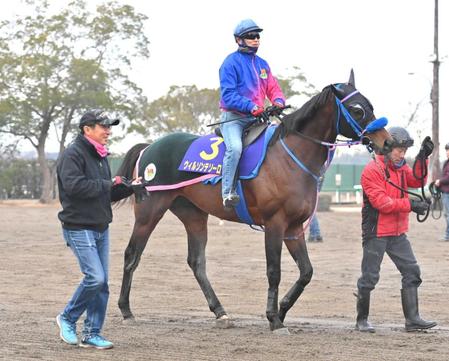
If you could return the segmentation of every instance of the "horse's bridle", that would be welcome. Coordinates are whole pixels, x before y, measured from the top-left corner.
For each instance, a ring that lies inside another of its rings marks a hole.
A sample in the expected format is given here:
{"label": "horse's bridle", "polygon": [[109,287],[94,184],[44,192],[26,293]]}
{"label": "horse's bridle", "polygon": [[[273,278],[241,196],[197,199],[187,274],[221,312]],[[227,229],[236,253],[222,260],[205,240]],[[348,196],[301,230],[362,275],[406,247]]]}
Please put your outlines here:
{"label": "horse's bridle", "polygon": [[354,132],[359,139],[359,140],[353,142],[358,142],[368,146],[367,139],[369,143],[369,140],[365,135],[374,132],[383,128],[387,125],[388,121],[385,117],[378,118],[373,120],[366,125],[364,130],[360,125],[351,115],[344,105],[344,102],[359,92],[357,89],[346,96],[341,100],[335,96],[338,111],[336,128],[337,134],[341,134],[340,131],[340,119],[342,114],[344,115],[344,119]]}
{"label": "horse's bridle", "polygon": [[[360,126],[354,119],[346,108],[343,103],[359,92],[358,90],[355,90],[347,95],[341,100],[336,96],[335,97],[338,113],[336,123],[337,134],[340,134],[339,127],[341,115],[343,114],[346,121],[360,140],[341,141],[337,141],[333,143],[322,141],[309,136],[297,131],[295,133],[307,140],[327,148],[327,157],[325,162],[321,168],[318,175],[312,172],[304,163],[300,161],[289,147],[288,147],[283,138],[280,139],[280,142],[286,152],[294,162],[296,164],[305,172],[314,178],[317,184],[317,193],[319,192],[318,188],[319,180],[326,172],[332,160],[337,146],[349,146],[361,144],[366,146],[371,153],[373,149],[369,146],[370,142],[368,138],[363,135],[365,134],[383,128],[388,121],[384,118],[376,119],[371,122],[363,129]],[[318,201],[318,197],[316,197],[316,204],[312,216],[316,211]],[[278,113],[277,117],[282,123],[282,119]]]}
{"label": "horse's bridle", "polygon": [[387,123],[386,118],[381,118],[371,121],[363,130],[344,105],[344,102],[360,92],[355,90],[347,95],[341,100],[336,96],[334,95],[337,106],[336,129],[338,134],[340,134],[340,121],[342,114],[344,119],[354,132],[360,139],[359,140],[337,141],[333,143],[322,141],[304,134],[298,131],[295,133],[303,138],[327,148],[327,158],[318,175],[313,173],[308,167],[298,159],[293,152],[281,138],[280,141],[286,152],[298,166],[317,181],[327,170],[332,160],[337,146],[350,146],[361,144],[365,145],[370,152],[373,150],[370,144],[370,140],[364,135],[385,127]]}

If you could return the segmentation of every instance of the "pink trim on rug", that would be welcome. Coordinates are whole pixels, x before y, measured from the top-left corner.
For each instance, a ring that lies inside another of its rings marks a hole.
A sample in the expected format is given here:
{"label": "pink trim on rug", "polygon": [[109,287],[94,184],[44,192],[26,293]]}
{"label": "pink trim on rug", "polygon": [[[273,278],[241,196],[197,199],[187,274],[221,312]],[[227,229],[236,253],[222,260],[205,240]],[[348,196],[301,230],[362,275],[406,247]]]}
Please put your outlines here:
{"label": "pink trim on rug", "polygon": [[182,182],[176,184],[168,185],[150,186],[146,186],[147,191],[157,191],[170,190],[180,188],[194,184],[202,181],[208,179],[219,176],[216,174],[206,174],[204,175],[194,179]]}

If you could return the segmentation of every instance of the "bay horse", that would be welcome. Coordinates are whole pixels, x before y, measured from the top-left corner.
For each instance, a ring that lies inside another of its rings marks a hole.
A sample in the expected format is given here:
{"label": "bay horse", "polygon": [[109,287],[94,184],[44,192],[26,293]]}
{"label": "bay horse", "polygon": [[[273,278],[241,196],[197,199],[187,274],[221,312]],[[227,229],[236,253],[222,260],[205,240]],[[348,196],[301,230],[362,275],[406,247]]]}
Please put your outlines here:
{"label": "bay horse", "polygon": [[[274,133],[266,152],[266,157],[256,178],[242,182],[248,210],[255,224],[264,227],[265,236],[266,272],[269,286],[268,291],[266,314],[271,330],[280,333],[289,333],[283,322],[287,313],[300,296],[312,277],[313,269],[309,258],[302,225],[314,212],[317,196],[317,181],[324,164],[329,162],[330,149],[335,149],[335,143],[338,133],[357,142],[366,136],[370,144],[380,150],[389,145],[391,138],[383,126],[372,126],[377,122],[370,102],[355,88],[354,75],[352,69],[348,82],[329,85],[303,105],[300,109],[284,116]],[[198,183],[175,189],[151,192],[149,199],[134,205],[135,221],[133,231],[124,255],[124,270],[120,296],[118,304],[124,319],[133,318],[129,300],[132,278],[151,234],[168,209],[182,222],[187,233],[188,251],[187,261],[218,323],[229,319],[207,277],[205,250],[207,242],[207,223],[209,214],[224,220],[240,222],[235,212],[227,210],[222,205],[221,182],[214,185]],[[278,288],[281,276],[281,254],[283,242],[299,269],[299,278],[278,304]],[[138,144],[129,150],[117,173],[130,179],[136,176],[135,166],[140,153],[148,144]],[[166,154],[170,154],[170,149],[166,149]],[[176,170],[179,164],[173,164]]]}

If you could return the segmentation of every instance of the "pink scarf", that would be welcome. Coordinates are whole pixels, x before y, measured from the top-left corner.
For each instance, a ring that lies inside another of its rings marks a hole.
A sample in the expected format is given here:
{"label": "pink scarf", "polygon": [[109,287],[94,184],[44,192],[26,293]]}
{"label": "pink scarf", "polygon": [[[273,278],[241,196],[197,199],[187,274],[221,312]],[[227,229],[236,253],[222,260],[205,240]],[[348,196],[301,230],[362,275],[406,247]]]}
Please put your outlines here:
{"label": "pink scarf", "polygon": [[95,148],[98,154],[103,158],[107,156],[108,155],[108,151],[106,147],[85,135],[85,137]]}

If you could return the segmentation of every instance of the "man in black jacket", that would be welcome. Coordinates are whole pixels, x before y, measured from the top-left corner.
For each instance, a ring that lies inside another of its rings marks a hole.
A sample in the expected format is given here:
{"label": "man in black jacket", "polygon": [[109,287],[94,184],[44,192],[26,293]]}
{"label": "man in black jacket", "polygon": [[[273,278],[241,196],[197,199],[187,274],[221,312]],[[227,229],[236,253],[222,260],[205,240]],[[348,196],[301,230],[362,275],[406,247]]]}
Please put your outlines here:
{"label": "man in black jacket", "polygon": [[[57,216],[62,224],[64,239],[77,258],[84,277],[62,313],[57,316],[57,322],[60,329],[60,337],[68,344],[77,345],[76,322],[86,310],[86,317],[79,346],[101,349],[113,348],[113,343],[103,338],[100,334],[105,319],[107,304],[109,296],[108,279],[109,245],[109,232],[108,227],[112,220],[111,201],[117,201],[132,194],[133,188],[132,183],[122,177],[116,177],[111,180],[111,173],[107,158],[108,153],[105,146],[111,133],[111,126],[119,124],[119,119],[112,119],[102,110],[95,109],[86,112],[81,118],[79,126],[81,132],[63,153],[57,167],[58,183],[60,201],[63,209]],[[139,183],[138,179],[133,183]]]}
{"label": "man in black jacket", "polygon": [[435,185],[438,187],[442,194],[442,197],[441,197],[444,209],[444,214],[446,221],[446,227],[444,237],[440,240],[444,241],[449,242],[449,142],[445,146],[446,154],[447,158],[443,165],[442,173],[440,178],[435,180]]}

